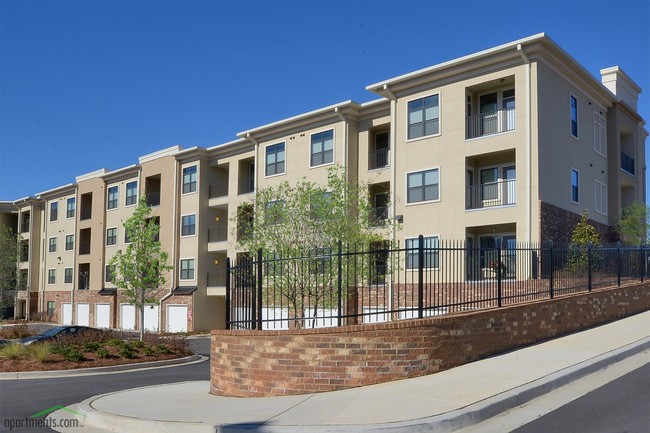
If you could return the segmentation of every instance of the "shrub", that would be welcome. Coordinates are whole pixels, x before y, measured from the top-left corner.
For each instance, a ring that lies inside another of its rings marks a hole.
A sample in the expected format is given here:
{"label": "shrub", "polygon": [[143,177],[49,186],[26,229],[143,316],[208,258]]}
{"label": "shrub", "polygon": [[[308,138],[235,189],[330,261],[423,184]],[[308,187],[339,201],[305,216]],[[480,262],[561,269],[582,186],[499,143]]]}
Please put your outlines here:
{"label": "shrub", "polygon": [[0,349],[0,357],[15,360],[20,358],[24,356],[27,352],[25,346],[19,343],[13,343],[6,345]]}
{"label": "shrub", "polygon": [[40,363],[44,363],[48,361],[50,353],[52,353],[52,346],[47,343],[35,343],[28,346],[28,351],[30,355]]}
{"label": "shrub", "polygon": [[118,355],[124,358],[131,358],[135,357],[135,352],[129,345],[125,345],[121,347],[120,347],[118,351]]}
{"label": "shrub", "polygon": [[141,349],[145,347],[145,345],[144,341],[135,340],[130,342],[131,347],[137,349]]}
{"label": "shrub", "polygon": [[128,343],[127,341],[120,339],[115,338],[108,340],[106,343],[107,346],[116,347],[123,347],[127,345]]}
{"label": "shrub", "polygon": [[0,328],[0,338],[7,339],[17,339],[22,338],[33,335],[35,333],[29,330],[26,324],[19,324],[8,326],[4,326]]}
{"label": "shrub", "polygon": [[151,356],[155,354],[155,353],[154,349],[149,346],[144,346],[142,349],[142,354],[145,356]]}
{"label": "shrub", "polygon": [[98,350],[97,348],[96,354],[98,358],[104,359],[109,357],[109,353],[107,349],[103,348],[99,348]]}
{"label": "shrub", "polygon": [[164,343],[160,343],[156,345],[156,347],[157,351],[162,354],[171,354],[172,352],[172,350]]}
{"label": "shrub", "polygon": [[66,346],[65,350],[63,355],[66,361],[75,362],[79,362],[84,360],[85,359],[82,352],[75,346]]}
{"label": "shrub", "polygon": [[101,347],[100,343],[96,342],[86,342],[84,345],[84,351],[87,352],[96,352]]}

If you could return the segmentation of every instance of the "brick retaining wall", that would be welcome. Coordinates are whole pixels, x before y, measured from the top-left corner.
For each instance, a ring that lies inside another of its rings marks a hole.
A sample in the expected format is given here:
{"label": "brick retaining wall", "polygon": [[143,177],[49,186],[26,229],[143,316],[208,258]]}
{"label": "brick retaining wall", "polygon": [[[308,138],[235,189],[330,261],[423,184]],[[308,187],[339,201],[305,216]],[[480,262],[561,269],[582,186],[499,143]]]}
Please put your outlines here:
{"label": "brick retaining wall", "polygon": [[283,331],[212,331],[211,344],[211,394],[229,396],[258,396],[291,395],[337,390],[426,375],[447,369],[492,355],[629,316],[650,309],[650,282],[566,296],[558,299],[541,301],[501,308],[396,322],[315,329],[295,329]]}

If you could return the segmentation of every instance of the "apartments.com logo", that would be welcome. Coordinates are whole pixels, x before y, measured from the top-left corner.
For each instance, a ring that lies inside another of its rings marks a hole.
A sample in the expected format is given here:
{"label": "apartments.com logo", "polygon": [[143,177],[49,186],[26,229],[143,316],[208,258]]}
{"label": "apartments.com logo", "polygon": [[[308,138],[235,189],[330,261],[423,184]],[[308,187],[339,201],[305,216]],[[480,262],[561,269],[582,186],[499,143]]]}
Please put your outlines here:
{"label": "apartments.com logo", "polygon": [[6,431],[11,431],[28,428],[32,429],[39,428],[48,428],[52,429],[59,428],[75,428],[82,427],[81,421],[76,418],[53,419],[46,416],[57,410],[62,410],[82,417],[85,415],[60,405],[58,405],[24,418],[6,418],[3,422]]}

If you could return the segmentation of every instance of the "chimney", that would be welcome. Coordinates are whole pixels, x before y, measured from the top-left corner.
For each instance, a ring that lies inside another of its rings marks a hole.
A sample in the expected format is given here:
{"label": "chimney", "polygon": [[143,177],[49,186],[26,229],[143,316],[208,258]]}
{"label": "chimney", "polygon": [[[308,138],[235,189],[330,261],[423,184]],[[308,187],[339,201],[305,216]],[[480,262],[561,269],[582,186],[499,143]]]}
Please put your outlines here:
{"label": "chimney", "polygon": [[600,70],[602,84],[604,85],[621,100],[636,111],[638,110],[638,96],[642,89],[618,66],[615,66]]}

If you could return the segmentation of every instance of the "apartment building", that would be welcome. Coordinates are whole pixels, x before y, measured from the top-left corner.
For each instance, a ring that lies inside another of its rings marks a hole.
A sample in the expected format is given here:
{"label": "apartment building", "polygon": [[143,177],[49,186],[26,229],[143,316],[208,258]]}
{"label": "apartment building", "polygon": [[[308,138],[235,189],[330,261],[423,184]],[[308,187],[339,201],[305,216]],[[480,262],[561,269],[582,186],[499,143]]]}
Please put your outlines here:
{"label": "apartment building", "polygon": [[161,227],[160,240],[174,268],[145,318],[147,328],[165,330],[205,330],[224,326],[226,257],[237,257],[238,221],[255,211],[248,206],[255,191],[284,181],[293,182],[303,177],[325,184],[328,166],[340,165],[349,179],[368,183],[376,216],[400,223],[401,230],[392,230],[391,240],[416,248],[420,233],[430,247],[442,240],[464,240],[470,246],[490,248],[518,243],[567,242],[582,210],[588,210],[591,220],[606,240],[613,240],[622,209],[634,201],[645,202],[645,123],[636,110],[640,88],[618,66],[601,70],[599,81],[547,36],[539,34],[367,86],[379,98],[363,104],[346,101],[238,133],[235,141],[211,147],[183,149],[178,146],[138,158],[138,164],[113,171],[102,170],[78,177],[75,183],[14,202],[11,212],[0,212],[22,230],[25,214],[28,220],[29,260],[20,262],[21,269],[28,269],[30,311],[46,312],[61,322],[130,329],[137,326],[136,313],[111,284],[106,265],[117,249],[126,244],[122,223],[131,213],[139,195],[145,192]]}

